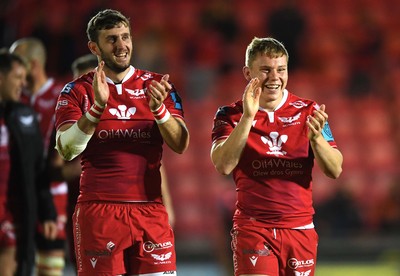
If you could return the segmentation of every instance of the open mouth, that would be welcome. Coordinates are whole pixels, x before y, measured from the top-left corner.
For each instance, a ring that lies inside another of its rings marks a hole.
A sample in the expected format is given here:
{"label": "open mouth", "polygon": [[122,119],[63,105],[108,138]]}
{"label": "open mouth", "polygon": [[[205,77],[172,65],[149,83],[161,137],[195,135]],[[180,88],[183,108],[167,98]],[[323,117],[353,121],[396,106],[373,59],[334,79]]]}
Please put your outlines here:
{"label": "open mouth", "polygon": [[268,84],[264,86],[266,87],[265,88],[269,89],[270,90],[275,90],[279,88],[281,86],[278,84]]}
{"label": "open mouth", "polygon": [[115,55],[115,57],[119,60],[125,60],[128,56],[129,55],[125,52],[126,53],[120,53]]}

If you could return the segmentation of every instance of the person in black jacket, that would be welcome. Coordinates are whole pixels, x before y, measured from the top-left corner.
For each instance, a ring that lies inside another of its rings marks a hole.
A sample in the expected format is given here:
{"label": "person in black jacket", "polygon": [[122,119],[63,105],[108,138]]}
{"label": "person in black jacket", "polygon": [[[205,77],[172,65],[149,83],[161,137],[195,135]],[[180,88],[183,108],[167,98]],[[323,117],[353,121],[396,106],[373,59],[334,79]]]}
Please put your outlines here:
{"label": "person in black jacket", "polygon": [[[5,233],[1,226],[0,237],[0,275],[31,276],[35,261],[35,231],[38,219],[44,223],[45,232],[48,238],[55,238],[57,233],[56,214],[49,187],[49,180],[46,171],[45,160],[43,156],[43,145],[36,114],[31,108],[19,102],[19,97],[26,78],[26,67],[24,61],[16,55],[3,51],[0,55],[0,164],[1,175],[0,182],[1,201],[0,212],[0,224],[8,226]],[[16,263],[11,260],[15,259]]]}

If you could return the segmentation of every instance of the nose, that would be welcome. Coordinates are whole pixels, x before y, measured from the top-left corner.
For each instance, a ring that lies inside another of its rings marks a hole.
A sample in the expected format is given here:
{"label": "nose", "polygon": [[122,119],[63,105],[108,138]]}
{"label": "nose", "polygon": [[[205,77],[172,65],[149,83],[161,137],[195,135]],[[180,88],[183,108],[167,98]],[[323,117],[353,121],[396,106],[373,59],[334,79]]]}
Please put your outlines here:
{"label": "nose", "polygon": [[269,74],[269,78],[272,79],[278,79],[278,71],[276,70],[271,70]]}
{"label": "nose", "polygon": [[27,82],[26,78],[22,78],[24,79],[21,79],[20,87],[23,88],[27,86]]}
{"label": "nose", "polygon": [[120,37],[118,37],[118,38],[115,43],[115,44],[117,47],[118,48],[124,47],[125,45],[125,44],[124,40]]}

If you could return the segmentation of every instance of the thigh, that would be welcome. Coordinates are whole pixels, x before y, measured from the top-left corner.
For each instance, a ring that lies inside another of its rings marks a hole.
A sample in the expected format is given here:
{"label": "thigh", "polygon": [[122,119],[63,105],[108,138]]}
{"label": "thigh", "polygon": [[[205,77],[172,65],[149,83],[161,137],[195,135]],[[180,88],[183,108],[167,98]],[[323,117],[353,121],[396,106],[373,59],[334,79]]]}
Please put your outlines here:
{"label": "thigh", "polygon": [[16,260],[15,262],[16,248],[14,247],[8,247],[4,248],[0,248],[0,275],[5,276],[13,276],[16,270]]}
{"label": "thigh", "polygon": [[252,274],[277,276],[279,268],[277,256],[273,249],[270,240],[273,234],[270,230],[261,227],[255,226],[249,223],[250,224],[235,224],[231,232],[232,239],[232,243],[231,245],[233,253],[233,258],[235,275]]}
{"label": "thigh", "polygon": [[128,225],[128,219],[126,215],[126,207],[122,204],[115,204],[92,202],[77,203],[73,218],[73,226],[75,249],[77,268],[79,275],[116,275],[125,273],[123,254],[124,250],[132,245],[130,229]]}
{"label": "thigh", "polygon": [[313,276],[315,272],[316,259],[317,255],[318,237],[315,229],[300,230],[290,229],[283,229],[277,232],[281,234],[282,242],[281,260],[282,264],[280,272],[280,275],[302,275]]}
{"label": "thigh", "polygon": [[126,266],[128,271],[127,275],[140,275],[144,274],[159,275],[175,275],[176,271],[176,263],[175,244],[173,230],[169,224],[167,212],[162,204],[154,203],[147,203],[145,204],[131,204],[131,208],[129,213],[131,226],[131,229],[135,229],[132,234],[135,238],[135,244],[126,252],[125,256]]}

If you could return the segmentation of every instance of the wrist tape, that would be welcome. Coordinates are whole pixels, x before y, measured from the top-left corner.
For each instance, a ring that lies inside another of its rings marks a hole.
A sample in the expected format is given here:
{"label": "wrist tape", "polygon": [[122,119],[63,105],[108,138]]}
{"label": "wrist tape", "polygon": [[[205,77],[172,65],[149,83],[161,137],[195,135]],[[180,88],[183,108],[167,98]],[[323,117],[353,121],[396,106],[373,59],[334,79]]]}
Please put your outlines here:
{"label": "wrist tape", "polygon": [[106,106],[107,105],[101,106],[96,100],[95,102],[91,107],[85,114],[86,118],[90,121],[94,123],[98,123],[100,120],[102,113],[103,113]]}
{"label": "wrist tape", "polygon": [[153,115],[155,118],[157,124],[162,124],[166,122],[170,117],[171,116],[170,113],[166,107],[165,104],[162,104],[161,106],[154,111],[152,111]]}
{"label": "wrist tape", "polygon": [[[81,130],[78,125],[76,121],[71,127],[64,131],[57,131],[56,140],[56,148],[59,153],[64,159],[69,161],[73,159],[77,156],[84,151],[88,143],[92,136],[92,135],[86,133]],[[59,149],[59,143],[62,146]]]}

